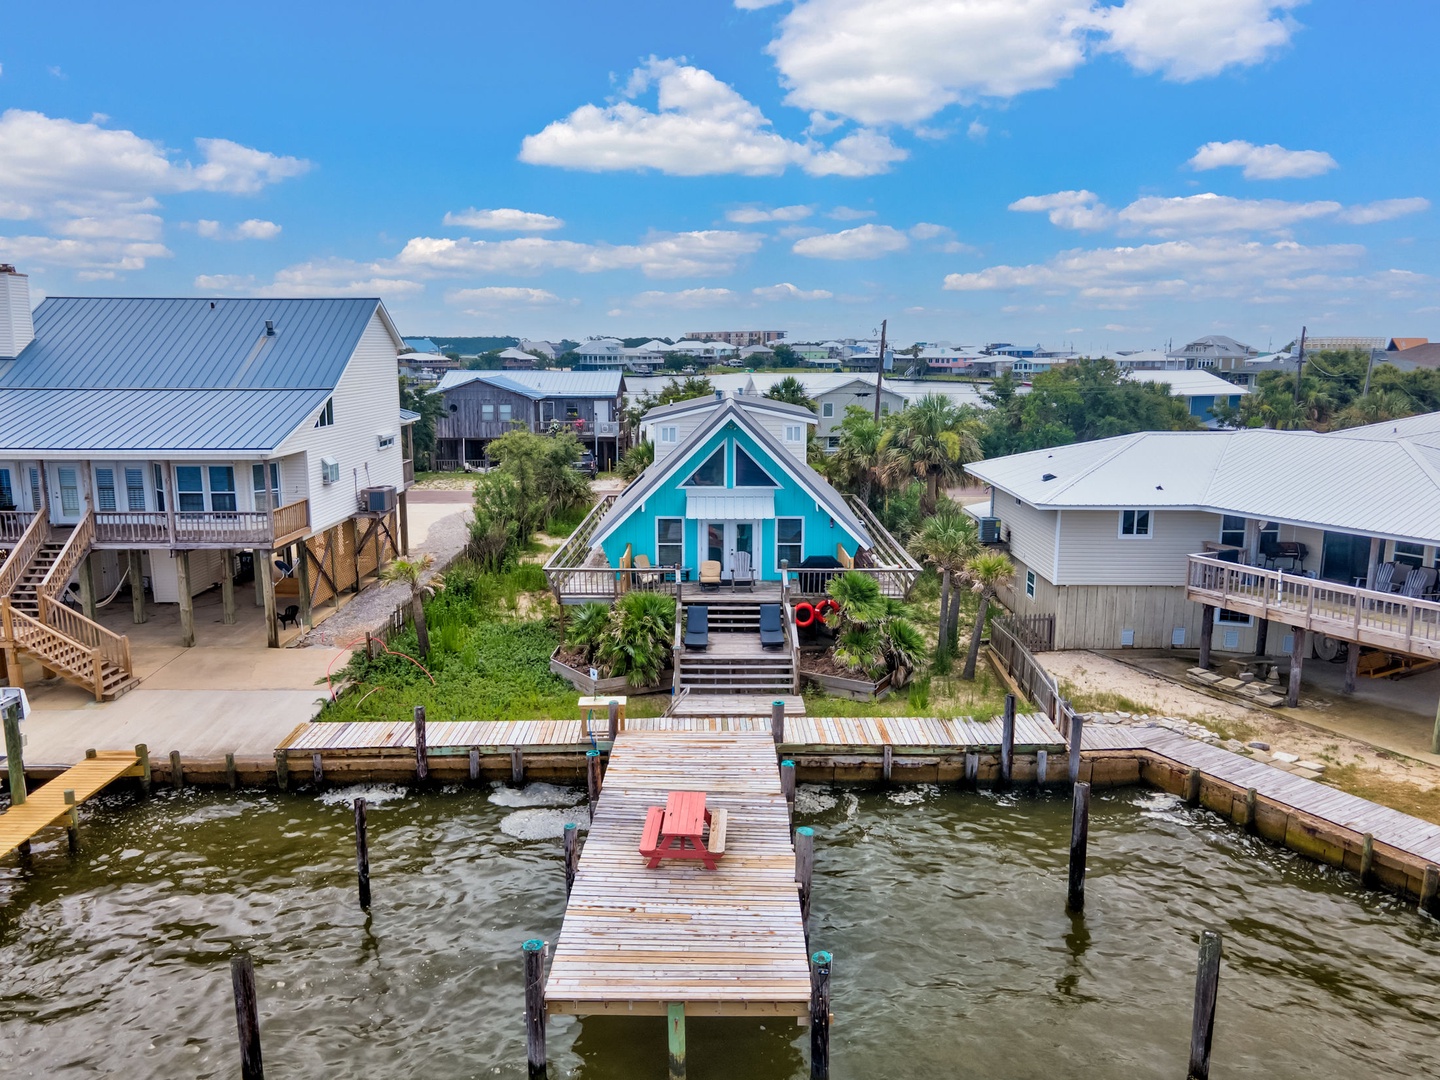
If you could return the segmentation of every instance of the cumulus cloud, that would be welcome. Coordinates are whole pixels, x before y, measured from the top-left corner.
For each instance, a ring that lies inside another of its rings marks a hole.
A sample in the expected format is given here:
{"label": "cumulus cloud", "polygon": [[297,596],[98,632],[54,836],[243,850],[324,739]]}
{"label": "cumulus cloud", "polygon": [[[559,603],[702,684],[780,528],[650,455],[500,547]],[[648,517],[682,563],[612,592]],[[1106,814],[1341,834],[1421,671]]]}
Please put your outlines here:
{"label": "cumulus cloud", "polygon": [[874,258],[905,249],[910,242],[904,233],[890,226],[868,224],[835,233],[823,234],[798,240],[792,247],[792,252],[806,257],[839,260]]}
{"label": "cumulus cloud", "polygon": [[1187,163],[1193,170],[1202,171],[1225,167],[1240,167],[1245,179],[1283,179],[1306,178],[1320,175],[1337,167],[1337,163],[1329,153],[1315,150],[1289,150],[1277,144],[1256,145],[1244,140],[1233,140],[1226,142],[1212,141],[1201,146]]}
{"label": "cumulus cloud", "polygon": [[490,209],[477,209],[472,207],[458,212],[446,212],[442,224],[449,226],[469,227],[482,230],[512,232],[531,232],[548,231],[560,228],[565,224],[562,219],[553,216],[510,208]]}
{"label": "cumulus cloud", "polygon": [[[881,173],[908,155],[881,133],[861,128],[826,147],[813,141],[792,141],[775,132],[761,110],[711,73],[675,59],[653,58],[632,73],[619,99],[605,106],[586,104],[523,140],[519,159],[529,163],[595,171],[640,171],[652,169],[671,175],[692,176],[721,174],[780,175],[793,165],[812,175],[868,176]],[[658,100],[654,111],[631,100],[654,89]]]}
{"label": "cumulus cloud", "polygon": [[445,299],[447,303],[482,308],[488,307],[522,305],[536,306],[560,302],[560,297],[548,290],[536,288],[509,286],[490,286],[455,290],[447,293]]}
{"label": "cumulus cloud", "polygon": [[877,211],[865,209],[858,209],[845,206],[837,206],[826,215],[832,219],[845,221],[854,220],[861,220],[876,216]]}
{"label": "cumulus cloud", "polygon": [[757,206],[738,207],[726,212],[727,220],[740,224],[755,224],[769,222],[793,222],[809,217],[813,211],[809,205],[793,205],[768,209]]}
{"label": "cumulus cloud", "polygon": [[528,237],[499,241],[418,237],[410,240],[393,262],[402,272],[441,275],[484,273],[537,273],[553,269],[566,269],[584,273],[635,268],[652,277],[703,276],[731,272],[742,257],[756,251],[763,240],[753,233],[717,230],[672,234],[654,234],[639,243],[626,245],[596,244]]}
{"label": "cumulus cloud", "polygon": [[171,257],[173,253],[161,243],[133,242],[109,238],[74,238],[28,235],[0,236],[0,250],[13,262],[96,272],[91,279],[115,277],[117,273],[141,271],[151,259]]}
{"label": "cumulus cloud", "polygon": [[967,129],[967,137],[974,141],[983,142],[989,134],[989,127],[977,119],[971,122]]}
{"label": "cumulus cloud", "polygon": [[1382,200],[1368,204],[1354,206],[1346,209],[1338,215],[1339,220],[1351,224],[1368,224],[1386,221],[1427,210],[1430,205],[1430,201],[1422,197],[1411,197]]}
{"label": "cumulus cloud", "polygon": [[1182,82],[1217,73],[1229,67],[1256,64],[1287,43],[1295,25],[1285,13],[1302,0],[1126,0],[1121,4],[1097,4],[1092,0],[800,0],[780,21],[778,34],[768,47],[788,91],[787,104],[824,114],[844,116],[866,125],[897,123],[916,126],[947,106],[984,98],[1010,98],[1024,92],[1054,86],[1098,51],[1117,52],[1136,68]]}
{"label": "cumulus cloud", "polygon": [[1085,231],[1113,229],[1123,232],[1142,232],[1161,237],[1232,232],[1280,232],[1305,221],[1330,218],[1354,224],[1368,224],[1426,210],[1430,202],[1422,198],[1394,199],[1345,209],[1339,202],[1326,200],[1303,202],[1268,199],[1242,199],[1210,193],[1179,197],[1145,196],[1117,210],[1107,207],[1094,192],[1080,190],[1025,197],[1010,204],[1012,210],[1024,212],[1045,212],[1052,223],[1062,228]]}
{"label": "cumulus cloud", "polygon": [[829,291],[821,289],[811,290],[802,290],[793,284],[786,282],[768,286],[757,287],[752,290],[752,294],[764,300],[791,300],[810,301],[831,299],[834,295]]}
{"label": "cumulus cloud", "polygon": [[910,228],[909,235],[918,240],[929,240],[952,236],[952,230],[946,226],[925,222],[920,222]]}
{"label": "cumulus cloud", "polygon": [[637,308],[694,308],[715,306],[730,303],[735,299],[735,293],[725,288],[693,288],[671,292],[655,290],[643,292],[634,297],[631,305]]}
{"label": "cumulus cloud", "polygon": [[393,276],[376,275],[371,265],[338,259],[302,263],[278,271],[270,283],[261,283],[254,275],[215,274],[196,276],[193,286],[202,292],[229,295],[300,297],[372,296],[393,299],[411,296],[424,290],[424,283]]}
{"label": "cumulus cloud", "polygon": [[1045,212],[1051,223],[1061,228],[1085,230],[1108,228],[1114,223],[1115,213],[1101,202],[1095,193],[1083,189],[1062,191],[1040,196],[1027,196],[1010,203],[1009,210],[1021,212]]}
{"label": "cumulus cloud", "polygon": [[282,227],[277,223],[262,219],[248,219],[239,223],[232,228],[228,228],[219,221],[211,219],[200,219],[192,224],[182,223],[182,228],[192,228],[201,238],[224,240],[272,240],[281,233]]}

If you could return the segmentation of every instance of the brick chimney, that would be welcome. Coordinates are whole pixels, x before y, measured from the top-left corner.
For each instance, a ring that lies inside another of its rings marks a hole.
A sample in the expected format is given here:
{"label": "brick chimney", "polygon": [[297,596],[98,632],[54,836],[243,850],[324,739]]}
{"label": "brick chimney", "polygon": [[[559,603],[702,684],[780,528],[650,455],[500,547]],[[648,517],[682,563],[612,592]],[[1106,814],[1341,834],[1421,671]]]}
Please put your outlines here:
{"label": "brick chimney", "polygon": [[0,361],[17,358],[34,337],[34,333],[29,294],[28,276],[18,273],[13,265],[0,263]]}

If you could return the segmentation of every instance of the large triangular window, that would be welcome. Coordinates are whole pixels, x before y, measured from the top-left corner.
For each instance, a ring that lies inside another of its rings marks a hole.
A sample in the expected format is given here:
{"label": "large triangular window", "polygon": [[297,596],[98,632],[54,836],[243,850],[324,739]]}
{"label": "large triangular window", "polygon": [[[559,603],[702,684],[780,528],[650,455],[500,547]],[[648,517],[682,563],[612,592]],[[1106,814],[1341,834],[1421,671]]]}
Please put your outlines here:
{"label": "large triangular window", "polygon": [[779,487],[780,485],[737,443],[735,447],[735,487]]}
{"label": "large triangular window", "polygon": [[700,487],[725,487],[726,476],[725,461],[725,450],[723,444],[685,481],[685,486]]}

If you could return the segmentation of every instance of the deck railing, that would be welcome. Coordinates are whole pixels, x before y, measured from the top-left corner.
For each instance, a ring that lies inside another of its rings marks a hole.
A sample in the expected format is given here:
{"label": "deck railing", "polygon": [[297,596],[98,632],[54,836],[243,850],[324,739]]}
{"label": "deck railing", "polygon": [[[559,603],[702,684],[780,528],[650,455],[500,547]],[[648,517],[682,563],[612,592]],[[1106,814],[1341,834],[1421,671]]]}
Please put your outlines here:
{"label": "deck railing", "polygon": [[45,599],[58,603],[58,597],[66,588],[71,577],[92,548],[95,535],[95,516],[93,511],[87,511],[70,533],[51,567],[36,588],[36,595],[40,605],[40,617],[44,622],[46,612]]}
{"label": "deck railing", "polygon": [[591,567],[547,569],[546,573],[553,590],[564,599],[572,601],[590,601],[609,602],[630,591],[656,592],[679,596],[679,583],[684,571],[676,567],[632,568]]}
{"label": "deck railing", "polygon": [[178,511],[173,514],[173,534],[171,530],[172,515],[162,511],[101,511],[93,513],[94,543],[116,547],[223,547],[268,546],[274,539],[306,531],[308,527],[308,500],[300,499],[272,511]]}
{"label": "deck railing", "polygon": [[[309,529],[309,508],[307,499],[300,499],[284,505],[273,511],[271,539],[276,539],[304,532]],[[413,479],[413,473],[406,478]]]}
{"label": "deck railing", "polygon": [[133,545],[137,547],[154,546],[167,546],[169,542],[169,530],[168,515],[163,512],[122,512],[98,511],[95,515],[95,538],[97,542]]}
{"label": "deck railing", "polygon": [[0,545],[7,545],[21,538],[36,515],[30,512],[15,510],[0,511]]}
{"label": "deck railing", "polygon": [[1440,659],[1440,602],[1406,597],[1227,561],[1204,554],[1188,555],[1187,597],[1193,601],[1281,623],[1324,635],[1389,650]]}
{"label": "deck railing", "polygon": [[1057,681],[1044,668],[1024,643],[1020,634],[1011,622],[1012,616],[997,612],[989,621],[991,649],[1026,698],[1043,711],[1071,745],[1073,732],[1077,733],[1073,723],[1076,713],[1068,701],[1061,696]]}
{"label": "deck railing", "polygon": [[8,556],[0,566],[0,598],[10,596],[36,554],[49,537],[49,526],[46,513],[42,512],[33,515],[22,535],[17,539]]}

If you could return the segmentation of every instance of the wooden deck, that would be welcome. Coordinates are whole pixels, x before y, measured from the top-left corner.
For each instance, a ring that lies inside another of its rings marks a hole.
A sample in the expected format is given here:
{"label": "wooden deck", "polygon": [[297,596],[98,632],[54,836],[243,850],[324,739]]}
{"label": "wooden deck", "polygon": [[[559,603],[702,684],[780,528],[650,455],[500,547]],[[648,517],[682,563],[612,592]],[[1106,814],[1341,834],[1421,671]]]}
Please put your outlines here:
{"label": "wooden deck", "polygon": [[[700,734],[627,731],[618,738],[605,776],[597,811],[586,839],[545,988],[549,1013],[664,1015],[669,1003],[683,1003],[687,1016],[806,1016],[810,1005],[810,975],[797,891],[787,808],[780,787],[774,745],[768,733]],[[708,807],[726,808],[728,816],[726,854],[713,872],[693,862],[668,860],[652,871],[637,851],[648,807],[663,806],[670,790],[705,790]]]}
{"label": "wooden deck", "polygon": [[682,582],[680,596],[682,602],[687,604],[712,602],[741,603],[779,603],[781,599],[781,587],[778,581],[756,581],[752,589],[742,585],[737,588],[726,580],[717,588],[704,588],[696,581]]}
{"label": "wooden deck", "polygon": [[1426,862],[1440,863],[1440,824],[1428,822],[1236,753],[1160,728],[1136,728],[1094,725],[1083,730],[1083,751],[1145,750],[1243,789],[1254,788],[1258,796],[1355,833],[1357,837],[1370,833],[1376,842]]}
{"label": "wooden deck", "polygon": [[784,702],[786,716],[803,716],[806,712],[803,698],[796,695],[725,695],[691,692],[675,698],[666,714],[671,717],[717,716],[738,717],[763,717],[768,718],[771,714],[773,702],[779,700]]}
{"label": "wooden deck", "polygon": [[29,794],[25,803],[11,807],[0,815],[0,855],[8,854],[46,828],[64,822],[73,807],[65,802],[64,793],[73,790],[75,807],[92,797],[115,780],[125,775],[140,775],[141,766],[138,756],[132,751],[99,751]]}

